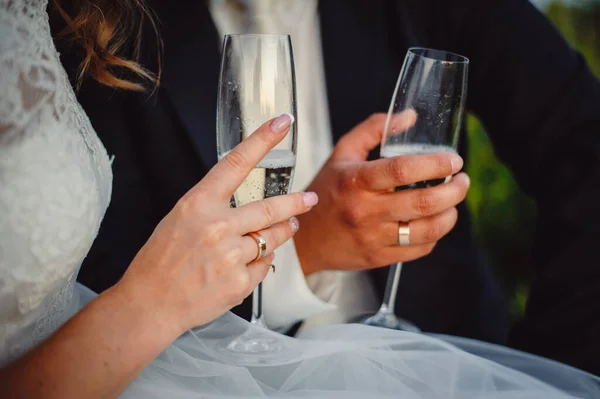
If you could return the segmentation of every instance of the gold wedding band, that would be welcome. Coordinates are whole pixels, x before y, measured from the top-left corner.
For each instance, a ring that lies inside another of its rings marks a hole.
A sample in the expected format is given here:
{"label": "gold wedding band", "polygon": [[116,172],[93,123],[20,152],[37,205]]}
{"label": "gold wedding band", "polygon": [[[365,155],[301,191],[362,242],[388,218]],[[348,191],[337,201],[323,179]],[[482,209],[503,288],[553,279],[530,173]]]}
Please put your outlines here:
{"label": "gold wedding band", "polygon": [[257,244],[257,253],[256,258],[253,260],[256,261],[262,258],[266,254],[267,248],[266,241],[263,236],[256,232],[249,232],[251,233],[246,234],[255,240]]}
{"label": "gold wedding band", "polygon": [[399,222],[398,225],[398,241],[400,246],[409,246],[410,244],[410,228],[408,223]]}

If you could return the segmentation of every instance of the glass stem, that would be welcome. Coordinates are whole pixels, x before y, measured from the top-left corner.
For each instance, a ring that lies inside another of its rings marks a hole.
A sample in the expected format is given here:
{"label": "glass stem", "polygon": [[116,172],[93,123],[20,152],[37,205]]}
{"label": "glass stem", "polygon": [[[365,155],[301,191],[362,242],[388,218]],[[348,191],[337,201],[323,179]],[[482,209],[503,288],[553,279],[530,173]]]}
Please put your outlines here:
{"label": "glass stem", "polygon": [[393,314],[395,310],[395,303],[399,284],[400,274],[401,276],[402,263],[398,263],[390,266],[389,272],[386,284],[386,287],[382,304],[378,312],[392,313]]}
{"label": "glass stem", "polygon": [[253,292],[252,301],[252,312],[251,323],[257,325],[261,326],[266,328],[266,324],[264,318],[262,303],[262,283],[261,281]]}

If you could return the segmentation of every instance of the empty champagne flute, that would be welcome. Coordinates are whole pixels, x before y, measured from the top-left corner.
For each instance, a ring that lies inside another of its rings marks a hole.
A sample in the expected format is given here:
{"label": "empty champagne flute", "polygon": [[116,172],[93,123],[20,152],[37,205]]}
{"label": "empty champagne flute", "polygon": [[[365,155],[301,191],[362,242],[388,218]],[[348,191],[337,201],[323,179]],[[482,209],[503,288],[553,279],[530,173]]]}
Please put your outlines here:
{"label": "empty champagne flute", "polygon": [[[387,117],[382,140],[380,156],[386,158],[404,155],[413,155],[443,152],[452,152],[456,153],[461,125],[464,117],[464,111],[466,98],[469,60],[460,55],[438,50],[422,48],[410,48],[407,53],[396,85]],[[361,319],[361,323],[381,327],[414,332],[420,332],[419,328],[412,323],[395,315],[395,304],[402,266],[402,262],[395,265],[391,265],[382,304],[376,314]],[[395,116],[408,109],[416,110],[417,118],[415,124],[408,129],[395,126]],[[396,191],[411,189],[423,189],[447,182],[452,176],[446,178],[414,183],[406,186],[396,187]],[[399,242],[402,234],[409,233],[409,227],[399,225]]]}
{"label": "empty champagne flute", "polygon": [[[293,56],[290,35],[237,34],[225,36],[224,40],[218,92],[217,113],[217,148],[219,160],[243,140],[248,137],[263,123],[284,113],[288,113],[296,120],[296,92]],[[267,155],[249,175],[235,193],[231,202],[231,206],[241,206],[250,202],[289,193],[291,187],[296,159],[297,133],[297,125],[294,121],[285,138],[273,149]],[[250,353],[263,353],[281,350],[281,342],[275,339],[267,330],[262,311],[262,283],[254,290],[251,323],[264,328],[264,333],[259,329],[253,328],[232,341],[226,348],[235,352]]]}

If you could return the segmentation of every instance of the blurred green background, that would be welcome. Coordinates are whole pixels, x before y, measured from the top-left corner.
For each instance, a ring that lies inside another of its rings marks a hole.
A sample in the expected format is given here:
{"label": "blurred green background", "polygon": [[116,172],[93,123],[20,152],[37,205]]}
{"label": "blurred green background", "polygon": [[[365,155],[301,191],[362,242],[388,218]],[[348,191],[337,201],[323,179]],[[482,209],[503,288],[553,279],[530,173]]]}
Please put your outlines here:
{"label": "blurred green background", "polygon": [[[470,141],[469,157],[470,161],[467,171],[472,179],[472,184],[468,197],[468,205],[473,214],[473,222],[478,241],[484,250],[511,298],[511,314],[514,320],[521,318],[524,312],[533,269],[532,252],[534,233],[535,203],[520,191],[511,174],[496,158],[488,138],[480,123],[471,115],[467,122],[468,133]],[[539,0],[534,2],[556,26],[572,46],[584,55],[593,72],[600,78],[600,1],[590,0],[570,0],[557,1]]]}

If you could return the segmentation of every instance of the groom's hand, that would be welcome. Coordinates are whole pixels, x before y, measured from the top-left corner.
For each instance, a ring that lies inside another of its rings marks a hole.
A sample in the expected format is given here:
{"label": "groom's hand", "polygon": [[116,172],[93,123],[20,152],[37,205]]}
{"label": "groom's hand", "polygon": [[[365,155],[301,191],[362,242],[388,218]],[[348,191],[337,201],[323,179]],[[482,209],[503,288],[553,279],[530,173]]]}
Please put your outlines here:
{"label": "groom's hand", "polygon": [[[463,164],[462,158],[452,153],[439,153],[426,155],[404,156],[366,161],[369,151],[380,144],[386,118],[384,114],[375,114],[344,136],[338,143],[329,159],[308,189],[317,193],[321,201],[312,211],[299,217],[302,227],[294,239],[300,261],[305,275],[324,270],[360,270],[379,267],[398,262],[414,260],[430,253],[438,240],[448,233],[455,225],[457,218],[456,205],[464,200],[469,186],[467,174],[461,173],[453,177],[449,183],[429,188],[392,192],[395,187],[432,179],[441,179],[459,172]],[[398,246],[398,222],[410,222],[410,246]],[[406,112],[397,117],[393,122],[407,127],[415,123],[415,112]]]}

